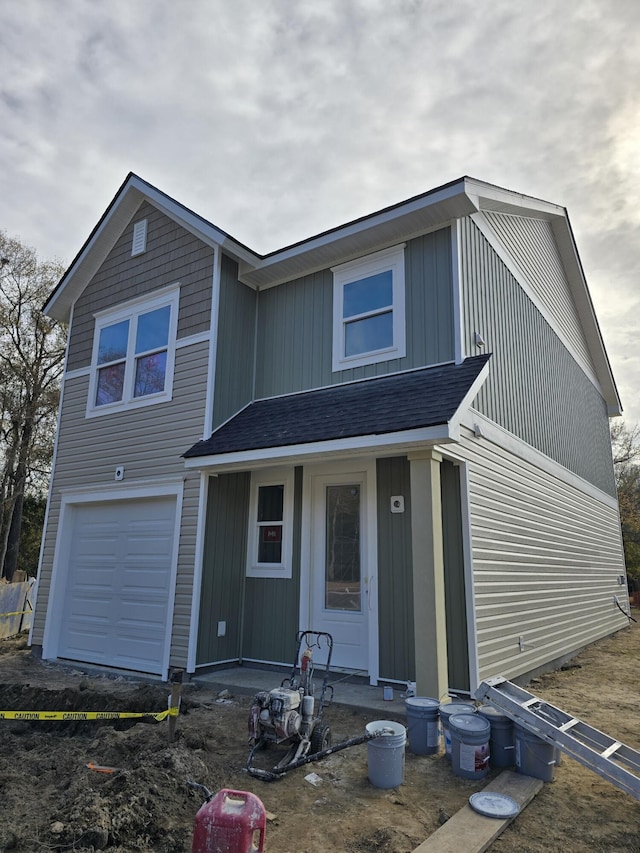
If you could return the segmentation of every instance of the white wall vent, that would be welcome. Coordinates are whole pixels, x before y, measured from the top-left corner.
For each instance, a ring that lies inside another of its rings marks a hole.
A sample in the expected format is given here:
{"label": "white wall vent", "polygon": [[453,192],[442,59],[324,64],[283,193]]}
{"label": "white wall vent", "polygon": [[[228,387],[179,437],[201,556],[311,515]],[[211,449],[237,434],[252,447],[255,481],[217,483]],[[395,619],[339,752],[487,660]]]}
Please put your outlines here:
{"label": "white wall vent", "polygon": [[132,255],[133,256],[146,252],[147,226],[147,219],[145,219],[135,223],[133,232]]}

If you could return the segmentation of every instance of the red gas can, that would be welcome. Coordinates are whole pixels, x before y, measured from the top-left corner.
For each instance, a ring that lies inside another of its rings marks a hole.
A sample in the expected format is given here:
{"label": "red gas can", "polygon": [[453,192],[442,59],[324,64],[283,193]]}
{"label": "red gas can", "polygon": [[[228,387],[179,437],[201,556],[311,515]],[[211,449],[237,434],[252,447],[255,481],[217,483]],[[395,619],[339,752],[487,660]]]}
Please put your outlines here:
{"label": "red gas can", "polygon": [[192,849],[192,853],[251,853],[264,850],[264,840],[266,821],[266,814],[264,806],[260,799],[252,793],[222,788],[209,802],[204,803],[197,813],[195,819]]}

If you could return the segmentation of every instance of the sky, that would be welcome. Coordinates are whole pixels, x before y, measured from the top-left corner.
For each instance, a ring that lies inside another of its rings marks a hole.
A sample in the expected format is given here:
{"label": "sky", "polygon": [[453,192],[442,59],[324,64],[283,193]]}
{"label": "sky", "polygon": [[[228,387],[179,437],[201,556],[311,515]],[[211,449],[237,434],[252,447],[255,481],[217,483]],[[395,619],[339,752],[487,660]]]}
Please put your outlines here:
{"label": "sky", "polygon": [[0,7],[0,229],[34,247],[41,258],[71,262],[130,170],[259,252],[269,252],[466,175],[566,207],[629,426],[640,421],[640,120],[640,2],[633,0],[195,0],[5,0]]}

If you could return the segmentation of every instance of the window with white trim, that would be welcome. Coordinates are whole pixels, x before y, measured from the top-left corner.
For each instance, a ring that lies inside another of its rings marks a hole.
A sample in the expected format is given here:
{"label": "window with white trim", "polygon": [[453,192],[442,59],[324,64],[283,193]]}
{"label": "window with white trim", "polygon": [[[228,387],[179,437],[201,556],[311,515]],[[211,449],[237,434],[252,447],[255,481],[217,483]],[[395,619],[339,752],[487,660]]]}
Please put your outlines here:
{"label": "window with white trim", "polygon": [[95,315],[95,330],[87,415],[91,416],[127,408],[135,408],[171,399],[174,364],[179,292],[179,286],[166,289],[152,299],[136,300],[118,308]]}
{"label": "window with white trim", "polygon": [[334,279],[333,302],[333,348],[332,371],[338,371],[406,356],[405,310],[404,244],[344,264],[332,268]]}
{"label": "window with white trim", "polygon": [[247,577],[280,578],[292,578],[293,494],[294,475],[292,468],[252,472],[249,519],[247,566]]}

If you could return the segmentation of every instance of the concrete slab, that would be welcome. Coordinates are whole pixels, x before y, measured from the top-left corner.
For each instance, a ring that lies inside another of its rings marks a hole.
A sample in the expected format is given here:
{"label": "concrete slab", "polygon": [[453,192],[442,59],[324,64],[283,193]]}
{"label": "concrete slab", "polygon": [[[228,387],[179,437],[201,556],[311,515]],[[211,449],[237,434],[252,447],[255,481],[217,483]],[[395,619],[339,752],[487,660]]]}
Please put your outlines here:
{"label": "concrete slab", "polygon": [[[406,711],[404,694],[397,684],[393,686],[393,699],[387,701],[383,697],[383,685],[374,687],[361,681],[350,675],[343,676],[339,673],[332,674],[329,683],[334,689],[333,704],[369,714],[375,713],[381,719],[406,717]],[[215,691],[229,690],[231,694],[252,695],[263,690],[269,690],[279,686],[284,678],[288,677],[290,671],[277,671],[253,668],[246,666],[238,666],[211,672],[198,674],[190,678],[192,682]],[[315,672],[316,696],[322,687],[322,673]]]}

